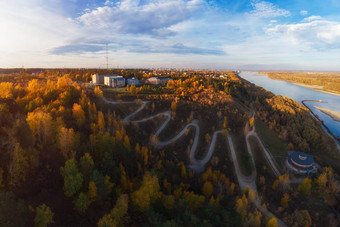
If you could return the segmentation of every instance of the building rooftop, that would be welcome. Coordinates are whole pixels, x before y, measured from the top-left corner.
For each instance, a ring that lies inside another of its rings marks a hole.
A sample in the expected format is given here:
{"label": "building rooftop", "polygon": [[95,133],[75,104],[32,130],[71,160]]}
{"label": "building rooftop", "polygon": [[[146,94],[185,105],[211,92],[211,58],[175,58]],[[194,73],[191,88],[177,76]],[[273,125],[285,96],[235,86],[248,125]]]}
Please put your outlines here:
{"label": "building rooftop", "polygon": [[314,162],[314,161],[313,157],[308,154],[301,152],[294,152],[289,155],[288,159],[293,161],[298,164],[304,166],[309,166],[313,164]]}

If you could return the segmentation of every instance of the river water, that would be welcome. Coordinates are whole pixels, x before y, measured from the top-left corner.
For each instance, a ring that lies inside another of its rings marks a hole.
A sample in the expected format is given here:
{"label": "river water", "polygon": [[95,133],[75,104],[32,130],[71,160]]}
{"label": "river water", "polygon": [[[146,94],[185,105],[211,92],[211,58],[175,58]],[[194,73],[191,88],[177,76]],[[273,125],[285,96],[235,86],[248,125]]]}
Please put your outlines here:
{"label": "river water", "polygon": [[239,76],[269,91],[270,91],[276,95],[286,96],[295,100],[301,103],[302,100],[322,100],[328,103],[310,102],[305,102],[308,107],[323,120],[325,125],[337,136],[340,137],[340,122],[334,120],[329,116],[323,113],[319,110],[314,107],[315,106],[335,111],[340,112],[340,96],[330,94],[317,91],[281,80],[271,79],[266,75],[262,75],[256,72],[248,72],[244,71],[240,73],[239,72]]}

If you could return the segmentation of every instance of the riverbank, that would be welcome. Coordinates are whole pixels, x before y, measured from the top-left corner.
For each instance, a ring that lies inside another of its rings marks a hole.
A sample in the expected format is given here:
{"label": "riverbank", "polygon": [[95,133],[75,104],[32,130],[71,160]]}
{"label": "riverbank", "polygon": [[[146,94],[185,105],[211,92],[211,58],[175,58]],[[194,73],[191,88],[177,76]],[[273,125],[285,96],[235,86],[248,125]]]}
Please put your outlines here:
{"label": "riverbank", "polygon": [[317,109],[321,111],[331,117],[334,121],[339,121],[340,123],[340,112],[334,111],[319,107],[315,106],[313,106]]}
{"label": "riverbank", "polygon": [[316,91],[325,93],[333,95],[340,96],[340,93],[336,92],[323,89],[323,87],[318,85],[309,85],[301,83],[291,82],[292,81],[283,80],[285,81],[293,84],[296,85],[308,88]]}

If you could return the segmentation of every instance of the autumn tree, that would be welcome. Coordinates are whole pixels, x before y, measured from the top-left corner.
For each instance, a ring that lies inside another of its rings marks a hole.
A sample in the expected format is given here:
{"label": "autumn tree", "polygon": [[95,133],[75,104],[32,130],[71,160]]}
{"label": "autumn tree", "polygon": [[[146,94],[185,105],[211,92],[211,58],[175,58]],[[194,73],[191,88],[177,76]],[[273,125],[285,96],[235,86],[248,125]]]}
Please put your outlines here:
{"label": "autumn tree", "polygon": [[203,186],[202,191],[205,196],[208,197],[213,193],[213,186],[211,182],[210,181],[206,181]]}
{"label": "autumn tree", "polygon": [[110,213],[105,215],[104,217],[100,219],[98,223],[98,227],[117,226],[123,226],[123,217],[127,214],[128,210],[128,195],[126,194],[122,194],[117,200],[115,207],[112,209]]}
{"label": "autumn tree", "polygon": [[34,219],[34,223],[36,227],[45,227],[49,225],[50,224],[54,223],[53,218],[54,214],[49,207],[44,204],[42,204],[36,208],[36,214]]}
{"label": "autumn tree", "polygon": [[53,137],[54,131],[54,122],[50,113],[48,113],[40,109],[37,109],[33,112],[28,112],[26,120],[33,134],[37,139],[40,142],[44,142],[42,143],[47,144],[47,142],[50,142]]}
{"label": "autumn tree", "polygon": [[285,193],[281,199],[281,206],[285,208],[289,207],[288,206],[288,205],[290,198],[289,194]]}
{"label": "autumn tree", "polygon": [[68,129],[63,127],[61,127],[58,134],[58,139],[57,139],[60,151],[61,151],[61,153],[65,159],[65,160],[70,159],[75,157],[75,153],[74,149],[79,140],[79,135],[76,135],[73,129],[73,128]]}
{"label": "autumn tree", "polygon": [[142,184],[141,185],[139,189],[133,193],[131,197],[133,203],[140,211],[144,211],[149,207],[151,203],[155,202],[159,197],[160,196],[159,192],[160,188],[157,176],[152,176],[150,172],[146,172],[143,178]]}
{"label": "autumn tree", "polygon": [[96,200],[97,192],[97,188],[95,184],[95,182],[91,181],[89,183],[88,197],[91,202],[95,201]]}
{"label": "autumn tree", "polygon": [[103,97],[103,93],[99,86],[96,86],[94,90],[95,96],[98,98],[102,98]]}
{"label": "autumn tree", "polygon": [[75,210],[81,214],[85,213],[85,212],[87,209],[90,203],[90,200],[86,194],[81,192],[78,196],[74,202],[75,208]]}
{"label": "autumn tree", "polygon": [[303,197],[306,199],[310,196],[311,192],[311,185],[312,187],[311,182],[312,180],[308,178],[305,178],[302,183],[298,186],[298,191],[302,193]]}
{"label": "autumn tree", "polygon": [[85,114],[85,113],[80,105],[76,103],[74,103],[72,110],[72,115],[73,117],[76,121],[79,128],[82,127],[85,122],[86,119]]}
{"label": "autumn tree", "polygon": [[13,95],[13,83],[7,82],[3,82],[1,83],[0,84],[0,98],[11,98]]}
{"label": "autumn tree", "polygon": [[78,169],[76,160],[72,159],[66,161],[65,166],[60,168],[61,169],[61,173],[64,178],[64,192],[67,197],[71,197],[75,195],[81,189],[83,181],[83,177],[81,173],[80,173]]}
{"label": "autumn tree", "polygon": [[97,123],[98,121],[97,125],[98,123],[98,128],[100,131],[104,131],[105,129],[105,123],[104,114],[100,111],[98,111],[98,118]]}
{"label": "autumn tree", "polygon": [[12,158],[11,162],[9,166],[9,181],[11,185],[17,185],[21,183],[25,180],[28,173],[29,167],[29,161],[26,153],[24,149],[21,148],[19,143],[15,143],[14,148],[12,154]]}
{"label": "autumn tree", "polygon": [[129,93],[136,94],[137,92],[137,90],[135,84],[132,84],[130,87],[129,91],[131,92]]}
{"label": "autumn tree", "polygon": [[277,221],[275,217],[271,217],[273,218],[269,219],[266,225],[266,227],[278,227]]}

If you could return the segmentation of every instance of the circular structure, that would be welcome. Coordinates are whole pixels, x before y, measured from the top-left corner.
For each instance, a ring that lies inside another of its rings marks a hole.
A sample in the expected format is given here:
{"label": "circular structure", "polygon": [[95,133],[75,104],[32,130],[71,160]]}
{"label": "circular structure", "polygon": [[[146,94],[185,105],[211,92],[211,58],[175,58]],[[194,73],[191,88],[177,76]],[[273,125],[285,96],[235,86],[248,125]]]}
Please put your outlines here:
{"label": "circular structure", "polygon": [[313,157],[311,155],[301,152],[293,152],[289,154],[287,161],[287,165],[290,170],[297,173],[302,173],[307,174],[310,172],[316,172],[317,168],[314,161]]}

